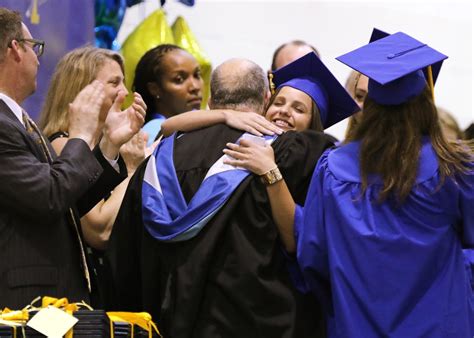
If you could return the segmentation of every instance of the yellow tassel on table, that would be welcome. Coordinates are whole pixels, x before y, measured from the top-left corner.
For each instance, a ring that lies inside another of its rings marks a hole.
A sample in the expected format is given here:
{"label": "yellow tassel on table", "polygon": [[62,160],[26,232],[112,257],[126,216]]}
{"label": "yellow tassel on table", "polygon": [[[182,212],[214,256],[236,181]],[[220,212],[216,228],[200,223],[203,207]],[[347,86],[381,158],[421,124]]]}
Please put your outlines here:
{"label": "yellow tassel on table", "polygon": [[131,324],[133,332],[133,326],[137,325],[148,332],[148,337],[152,338],[154,330],[160,337],[162,337],[156,325],[152,320],[152,318],[150,314],[146,312],[135,313],[129,312],[107,312],[107,316],[108,315],[111,322],[111,337],[113,337],[113,322],[125,322]]}

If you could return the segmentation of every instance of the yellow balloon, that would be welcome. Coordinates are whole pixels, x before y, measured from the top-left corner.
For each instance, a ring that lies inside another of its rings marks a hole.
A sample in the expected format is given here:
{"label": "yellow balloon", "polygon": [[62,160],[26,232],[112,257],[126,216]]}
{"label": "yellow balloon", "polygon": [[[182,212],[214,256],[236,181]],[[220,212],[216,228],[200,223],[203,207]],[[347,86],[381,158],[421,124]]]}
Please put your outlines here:
{"label": "yellow balloon", "polygon": [[186,50],[196,58],[200,65],[202,77],[204,81],[204,85],[202,93],[203,99],[201,107],[204,108],[206,107],[210,92],[210,77],[212,69],[210,61],[204,53],[198,43],[194,35],[186,22],[183,17],[179,16],[175,21],[172,26],[173,35],[174,35],[175,44]]}
{"label": "yellow balloon", "polygon": [[[161,44],[173,44],[175,43],[172,31],[167,22],[166,16],[163,10],[160,9],[154,12],[141,23],[137,27],[126,39],[122,46],[122,52],[125,62],[125,83],[130,92],[132,87],[136,65],[142,56],[149,50]],[[125,103],[128,106],[132,101],[132,95],[129,95]]]}

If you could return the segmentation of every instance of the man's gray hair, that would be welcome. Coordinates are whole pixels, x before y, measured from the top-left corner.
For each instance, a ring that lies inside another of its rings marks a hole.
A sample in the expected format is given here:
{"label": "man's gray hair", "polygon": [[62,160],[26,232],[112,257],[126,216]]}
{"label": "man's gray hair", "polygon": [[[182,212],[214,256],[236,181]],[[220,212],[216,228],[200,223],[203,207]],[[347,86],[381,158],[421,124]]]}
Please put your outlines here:
{"label": "man's gray hair", "polygon": [[263,113],[266,93],[268,89],[268,81],[265,73],[262,68],[252,61],[244,59],[231,59],[218,66],[212,74],[210,86],[211,90],[211,102],[212,108],[233,109],[243,111],[248,110],[260,113]]}

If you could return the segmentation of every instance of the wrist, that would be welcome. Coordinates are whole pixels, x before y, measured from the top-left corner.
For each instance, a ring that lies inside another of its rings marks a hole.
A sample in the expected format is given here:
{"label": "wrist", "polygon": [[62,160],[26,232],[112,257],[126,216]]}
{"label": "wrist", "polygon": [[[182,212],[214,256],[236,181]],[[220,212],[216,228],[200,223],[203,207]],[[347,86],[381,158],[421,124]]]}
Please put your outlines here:
{"label": "wrist", "polygon": [[93,149],[96,143],[96,140],[94,136],[93,135],[70,132],[69,137],[67,138],[72,139],[74,138],[84,140],[82,141],[86,142],[90,149]]}
{"label": "wrist", "polygon": [[223,123],[227,124],[229,119],[229,111],[227,110],[221,110],[221,117],[222,117],[221,121],[218,122]]}
{"label": "wrist", "polygon": [[131,165],[130,165],[125,162],[126,163],[127,171],[128,175],[133,175],[138,167],[139,166]]}
{"label": "wrist", "polygon": [[260,175],[260,180],[261,180],[263,184],[267,186],[272,185],[282,180],[283,178],[279,169],[276,165],[275,167]]}
{"label": "wrist", "polygon": [[115,145],[111,142],[105,137],[103,137],[100,142],[99,146],[101,151],[104,156],[105,157],[109,159],[116,159],[119,155],[119,153],[120,147]]}

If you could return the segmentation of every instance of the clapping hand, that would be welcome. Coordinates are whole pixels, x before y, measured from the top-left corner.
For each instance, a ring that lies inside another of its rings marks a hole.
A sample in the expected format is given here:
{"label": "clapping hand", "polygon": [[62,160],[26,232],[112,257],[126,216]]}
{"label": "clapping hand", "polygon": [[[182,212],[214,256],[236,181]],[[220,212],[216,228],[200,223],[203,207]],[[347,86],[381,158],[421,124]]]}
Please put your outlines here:
{"label": "clapping hand", "polygon": [[134,100],[131,106],[124,110],[121,110],[121,106],[124,101],[126,94],[124,91],[120,91],[117,96],[106,118],[103,131],[103,137],[100,146],[104,155],[109,158],[115,158],[117,155],[121,146],[128,141],[140,130],[143,125],[146,112],[146,105],[141,97],[138,93],[134,93]]}
{"label": "clapping hand", "polygon": [[83,88],[75,98],[73,102],[69,104],[69,112],[68,116],[69,120],[69,126],[68,130],[69,134],[69,138],[79,138],[85,141],[91,149],[95,146],[102,130],[102,125],[99,119],[100,110],[102,106],[105,96],[104,87],[102,83],[98,81],[93,81],[92,83]]}
{"label": "clapping hand", "polygon": [[146,150],[146,143],[147,137],[145,137],[145,132],[139,131],[127,142],[120,148],[120,153],[126,165],[127,169],[128,175],[132,175],[145,158]]}

